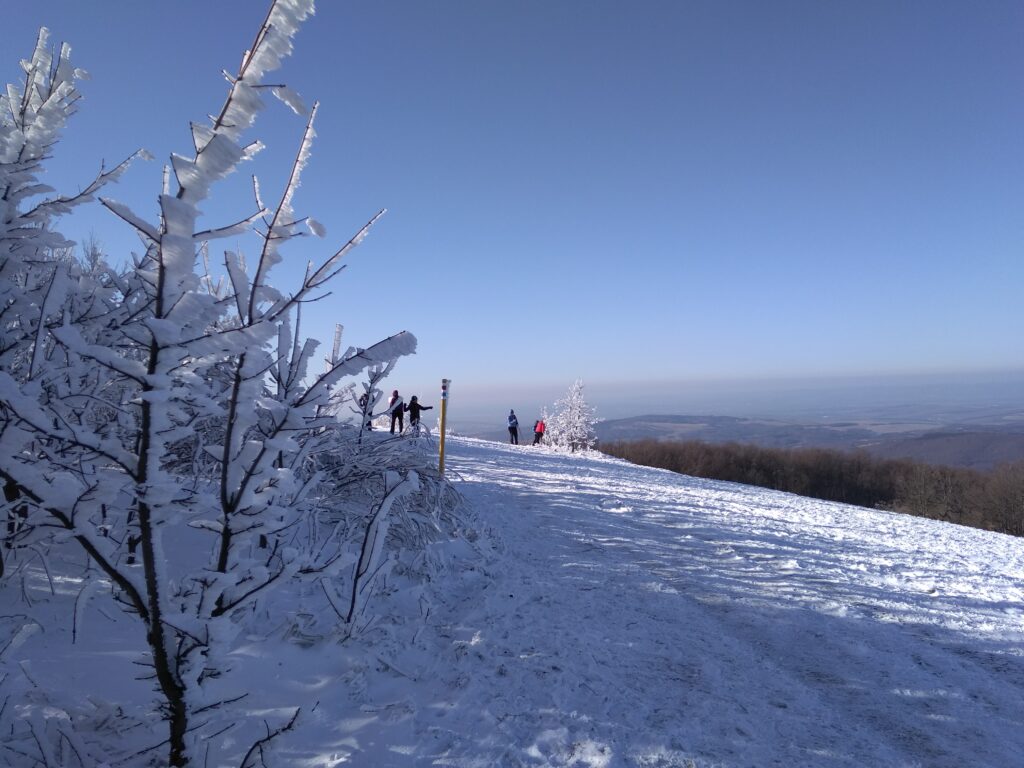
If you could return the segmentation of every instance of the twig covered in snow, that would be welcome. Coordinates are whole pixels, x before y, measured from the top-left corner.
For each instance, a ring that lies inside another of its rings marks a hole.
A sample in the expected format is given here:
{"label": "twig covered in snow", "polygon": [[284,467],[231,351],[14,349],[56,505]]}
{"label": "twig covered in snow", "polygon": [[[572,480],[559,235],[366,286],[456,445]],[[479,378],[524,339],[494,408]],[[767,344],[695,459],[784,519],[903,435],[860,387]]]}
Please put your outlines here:
{"label": "twig covered in snow", "polygon": [[270,743],[276,738],[282,734],[293,729],[297,724],[301,709],[297,708],[289,721],[284,725],[272,730],[269,725],[265,724],[267,735],[253,744],[248,751],[240,764],[240,768],[254,768],[258,765],[266,767],[265,756]]}

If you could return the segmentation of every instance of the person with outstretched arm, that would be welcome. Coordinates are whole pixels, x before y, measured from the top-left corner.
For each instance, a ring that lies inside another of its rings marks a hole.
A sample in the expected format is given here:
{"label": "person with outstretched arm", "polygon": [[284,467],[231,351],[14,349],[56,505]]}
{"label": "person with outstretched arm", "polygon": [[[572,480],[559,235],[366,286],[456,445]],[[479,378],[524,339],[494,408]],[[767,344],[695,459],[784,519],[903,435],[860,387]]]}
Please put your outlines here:
{"label": "person with outstretched arm", "polygon": [[420,415],[421,411],[434,409],[432,406],[424,406],[419,403],[418,397],[414,395],[411,398],[407,407],[410,417],[410,428],[417,426],[420,422]]}

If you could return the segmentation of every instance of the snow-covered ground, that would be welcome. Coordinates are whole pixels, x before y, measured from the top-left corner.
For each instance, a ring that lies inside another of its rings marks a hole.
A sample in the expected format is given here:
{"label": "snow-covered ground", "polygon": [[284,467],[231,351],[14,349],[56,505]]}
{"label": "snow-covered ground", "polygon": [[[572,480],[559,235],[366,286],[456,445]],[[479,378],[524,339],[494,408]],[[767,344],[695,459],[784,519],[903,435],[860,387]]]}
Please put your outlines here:
{"label": "snow-covered ground", "polygon": [[[373,632],[347,643],[250,642],[239,645],[235,661],[253,684],[244,706],[279,724],[296,705],[304,708],[296,729],[280,737],[268,766],[788,766],[1021,766],[1024,760],[1024,539],[731,484],[697,480],[600,457],[570,456],[467,439],[451,439],[447,461],[448,472],[487,535],[462,549],[456,571],[430,585],[430,596],[406,607],[405,630],[375,644]],[[79,646],[67,646],[71,627],[42,631],[15,651],[38,684],[110,700],[102,670],[128,662],[141,638],[107,632],[107,620],[96,616],[80,628]],[[5,606],[5,620],[28,609]],[[143,764],[140,756],[119,764]]]}

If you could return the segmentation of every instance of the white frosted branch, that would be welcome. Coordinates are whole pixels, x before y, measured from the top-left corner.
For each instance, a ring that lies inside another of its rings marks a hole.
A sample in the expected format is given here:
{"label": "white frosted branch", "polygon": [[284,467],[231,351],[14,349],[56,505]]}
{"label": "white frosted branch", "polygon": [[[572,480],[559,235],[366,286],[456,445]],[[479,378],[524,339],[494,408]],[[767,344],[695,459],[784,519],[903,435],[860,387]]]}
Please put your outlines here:
{"label": "white frosted branch", "polygon": [[126,205],[108,198],[101,198],[100,202],[109,210],[134,228],[142,235],[149,240],[155,242],[159,240],[159,234],[156,226],[151,224],[135,213]]}

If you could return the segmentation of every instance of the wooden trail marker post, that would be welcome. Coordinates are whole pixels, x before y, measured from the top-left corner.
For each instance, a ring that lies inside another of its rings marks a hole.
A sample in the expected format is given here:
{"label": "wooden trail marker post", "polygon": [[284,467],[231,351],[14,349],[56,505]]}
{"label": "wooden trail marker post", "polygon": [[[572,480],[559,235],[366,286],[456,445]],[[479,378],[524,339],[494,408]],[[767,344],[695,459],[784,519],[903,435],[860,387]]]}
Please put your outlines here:
{"label": "wooden trail marker post", "polygon": [[446,434],[446,416],[450,379],[442,379],[441,388],[441,412],[440,417],[439,466],[439,472],[443,477],[444,473],[445,440]]}

